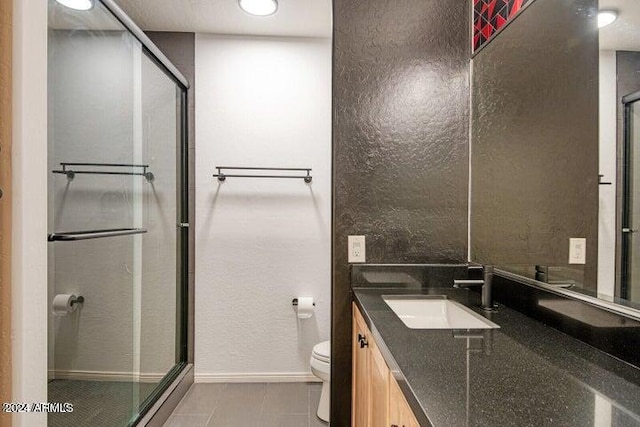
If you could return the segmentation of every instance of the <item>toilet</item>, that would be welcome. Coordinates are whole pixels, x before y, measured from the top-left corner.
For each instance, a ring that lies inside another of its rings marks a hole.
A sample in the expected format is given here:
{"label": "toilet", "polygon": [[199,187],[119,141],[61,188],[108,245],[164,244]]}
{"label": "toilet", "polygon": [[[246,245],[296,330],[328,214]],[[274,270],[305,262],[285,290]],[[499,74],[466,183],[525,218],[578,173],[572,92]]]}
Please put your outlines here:
{"label": "toilet", "polygon": [[322,380],[323,384],[317,414],[320,419],[329,423],[330,417],[330,341],[324,341],[314,346],[310,360],[311,372],[317,377]]}

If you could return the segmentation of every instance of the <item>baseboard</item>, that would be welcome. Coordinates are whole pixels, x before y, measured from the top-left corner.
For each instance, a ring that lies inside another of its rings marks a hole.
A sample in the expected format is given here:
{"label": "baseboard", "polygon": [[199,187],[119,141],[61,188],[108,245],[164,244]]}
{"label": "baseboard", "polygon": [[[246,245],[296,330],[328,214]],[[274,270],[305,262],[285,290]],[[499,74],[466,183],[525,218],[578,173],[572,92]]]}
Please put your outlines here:
{"label": "baseboard", "polygon": [[49,379],[68,380],[101,381],[122,382],[129,382],[152,383],[158,382],[166,375],[162,373],[139,373],[125,372],[103,371],[69,370],[49,370]]}
{"label": "baseboard", "polygon": [[196,373],[194,379],[196,383],[266,383],[289,382],[320,382],[320,379],[310,373],[219,373]]}

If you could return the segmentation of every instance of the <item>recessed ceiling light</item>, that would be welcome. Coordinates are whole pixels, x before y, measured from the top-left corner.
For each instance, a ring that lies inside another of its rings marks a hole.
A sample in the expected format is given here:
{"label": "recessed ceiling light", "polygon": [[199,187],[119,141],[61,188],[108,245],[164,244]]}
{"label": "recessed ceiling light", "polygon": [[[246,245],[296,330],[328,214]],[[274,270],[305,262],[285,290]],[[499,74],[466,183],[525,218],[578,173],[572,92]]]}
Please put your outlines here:
{"label": "recessed ceiling light", "polygon": [[266,16],[274,14],[277,10],[278,6],[277,0],[239,0],[239,4],[242,9],[246,12],[253,15],[260,16]]}
{"label": "recessed ceiling light", "polygon": [[92,9],[94,5],[92,0],[55,0],[60,4],[67,7],[75,10],[79,10],[83,11]]}
{"label": "recessed ceiling light", "polygon": [[598,14],[598,28],[601,28],[611,24],[612,23],[616,20],[618,16],[618,12],[615,10],[600,10]]}

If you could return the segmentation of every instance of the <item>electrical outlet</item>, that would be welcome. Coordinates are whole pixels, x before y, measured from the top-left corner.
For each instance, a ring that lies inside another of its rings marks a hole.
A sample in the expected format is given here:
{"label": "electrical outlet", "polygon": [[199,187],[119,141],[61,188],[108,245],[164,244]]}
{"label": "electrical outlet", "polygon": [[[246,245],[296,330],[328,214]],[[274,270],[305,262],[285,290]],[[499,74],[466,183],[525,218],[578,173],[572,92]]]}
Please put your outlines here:
{"label": "electrical outlet", "polygon": [[586,264],[586,238],[570,238],[569,257],[569,264]]}
{"label": "electrical outlet", "polygon": [[366,262],[366,251],[365,236],[348,236],[348,263],[362,263]]}

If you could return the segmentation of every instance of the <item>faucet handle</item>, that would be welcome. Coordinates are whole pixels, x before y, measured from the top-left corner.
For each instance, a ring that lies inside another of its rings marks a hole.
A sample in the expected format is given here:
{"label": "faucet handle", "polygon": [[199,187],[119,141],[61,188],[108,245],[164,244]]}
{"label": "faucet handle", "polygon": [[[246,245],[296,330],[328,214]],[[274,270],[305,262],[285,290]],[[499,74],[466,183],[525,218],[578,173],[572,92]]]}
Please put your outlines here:
{"label": "faucet handle", "polygon": [[464,288],[476,286],[483,286],[484,284],[484,280],[480,279],[454,279],[453,287],[456,288]]}

